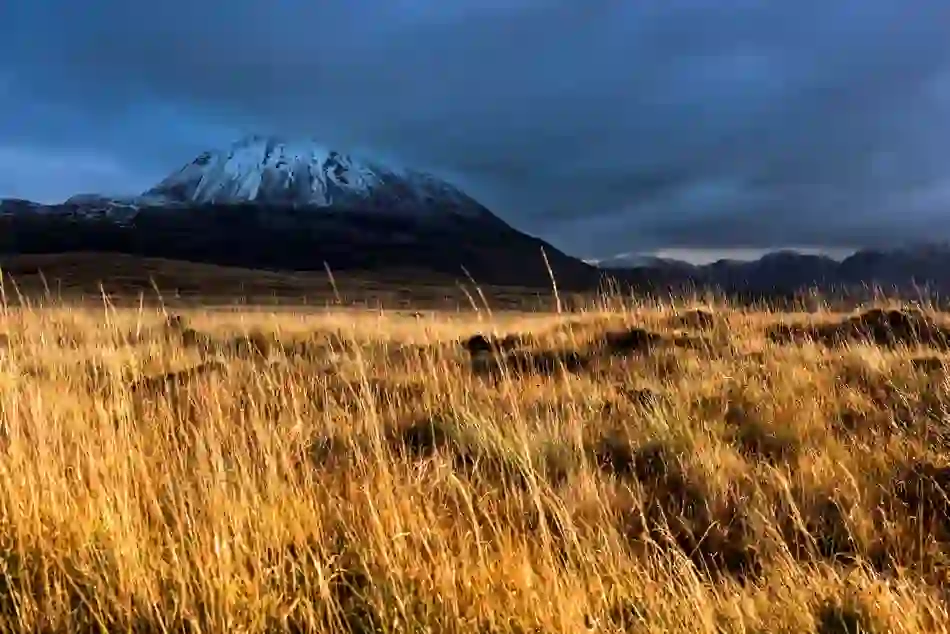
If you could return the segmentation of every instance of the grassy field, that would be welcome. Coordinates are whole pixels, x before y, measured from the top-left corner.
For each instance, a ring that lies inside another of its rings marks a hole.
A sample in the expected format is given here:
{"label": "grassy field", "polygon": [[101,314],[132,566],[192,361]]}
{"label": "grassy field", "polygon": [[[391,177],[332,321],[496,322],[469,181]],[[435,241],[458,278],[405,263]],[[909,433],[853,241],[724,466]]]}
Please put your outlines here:
{"label": "grassy field", "polygon": [[[472,312],[405,314],[373,311],[189,310],[170,320],[160,311],[58,306],[0,312],[0,630],[30,632],[633,632],[950,632],[950,479],[950,390],[941,360],[947,346],[940,315],[910,312],[860,322],[827,312],[783,314],[673,305],[649,306],[607,300],[583,312],[545,314]],[[459,344],[476,333],[510,338]]]}

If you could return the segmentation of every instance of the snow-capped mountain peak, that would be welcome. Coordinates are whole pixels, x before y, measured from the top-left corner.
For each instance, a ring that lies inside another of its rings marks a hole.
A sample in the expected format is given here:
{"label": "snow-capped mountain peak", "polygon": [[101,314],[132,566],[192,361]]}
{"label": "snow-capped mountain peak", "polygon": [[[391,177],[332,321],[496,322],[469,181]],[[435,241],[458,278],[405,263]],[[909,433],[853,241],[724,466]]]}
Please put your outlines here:
{"label": "snow-capped mountain peak", "polygon": [[309,140],[289,140],[267,136],[255,135],[244,138],[222,150],[205,152],[147,192],[143,197],[181,203],[207,204],[257,203],[275,205],[326,207],[330,206],[374,203],[374,211],[433,213],[436,207],[467,215],[481,212],[483,208],[453,186],[430,175],[409,170],[397,170],[329,149],[317,142]]}

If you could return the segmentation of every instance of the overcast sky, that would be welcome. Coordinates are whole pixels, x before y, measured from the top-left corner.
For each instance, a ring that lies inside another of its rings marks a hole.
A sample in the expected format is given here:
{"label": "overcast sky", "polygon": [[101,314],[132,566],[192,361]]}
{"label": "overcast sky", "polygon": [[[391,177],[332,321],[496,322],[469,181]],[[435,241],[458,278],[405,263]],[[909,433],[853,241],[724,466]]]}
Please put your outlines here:
{"label": "overcast sky", "polygon": [[138,193],[203,151],[255,132],[315,137],[334,147],[376,154],[447,176],[511,223],[582,257],[640,250],[875,246],[921,239],[950,239],[950,0],[371,0],[5,0],[0,9],[0,195],[55,202],[77,192]]}

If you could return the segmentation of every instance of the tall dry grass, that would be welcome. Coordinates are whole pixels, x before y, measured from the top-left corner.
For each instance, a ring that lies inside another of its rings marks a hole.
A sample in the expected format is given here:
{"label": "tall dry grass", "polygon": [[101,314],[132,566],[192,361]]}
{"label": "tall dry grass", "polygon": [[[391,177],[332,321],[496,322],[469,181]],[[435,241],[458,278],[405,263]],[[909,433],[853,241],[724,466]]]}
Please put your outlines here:
{"label": "tall dry grass", "polygon": [[[191,311],[185,315],[189,336],[163,329],[158,311],[79,310],[67,306],[6,310],[0,324],[0,629],[21,632],[306,632],[948,632],[950,518],[940,485],[948,446],[950,387],[937,363],[910,363],[937,353],[925,349],[773,344],[763,333],[772,321],[835,320],[833,314],[787,315],[715,309],[714,323],[676,324],[683,306],[604,306],[580,314],[412,315],[340,311],[328,313]],[[595,362],[579,371],[476,373],[457,339],[477,332],[531,333],[528,350],[591,351]],[[602,334],[633,325],[669,335],[678,329],[704,340],[701,346],[664,345],[648,353],[598,354]],[[208,372],[163,382],[143,380],[211,361]]]}

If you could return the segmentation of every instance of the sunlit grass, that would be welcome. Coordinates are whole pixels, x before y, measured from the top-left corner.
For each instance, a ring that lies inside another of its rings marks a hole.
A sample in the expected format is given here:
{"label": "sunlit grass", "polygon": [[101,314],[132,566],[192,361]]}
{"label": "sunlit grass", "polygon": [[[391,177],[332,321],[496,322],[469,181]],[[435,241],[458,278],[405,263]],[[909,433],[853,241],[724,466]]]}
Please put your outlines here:
{"label": "sunlit grass", "polygon": [[[842,317],[826,312],[792,315],[712,307],[712,320],[680,320],[687,305],[633,305],[607,300],[585,312],[404,314],[369,311],[188,311],[180,328],[163,328],[165,316],[156,310],[78,309],[66,305],[6,310],[0,318],[0,619],[5,631],[372,632],[874,632],[944,632],[948,627],[950,521],[947,504],[950,388],[941,367],[911,362],[944,354],[918,346],[885,348],[857,342],[838,348],[774,342],[765,335],[772,323],[832,322]],[[458,340],[476,333],[529,335],[523,355],[575,352],[590,361],[580,370],[477,372]],[[644,352],[610,353],[605,336],[635,326],[663,335],[667,343]],[[204,364],[208,371],[157,383],[153,378]]]}

